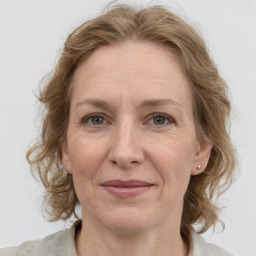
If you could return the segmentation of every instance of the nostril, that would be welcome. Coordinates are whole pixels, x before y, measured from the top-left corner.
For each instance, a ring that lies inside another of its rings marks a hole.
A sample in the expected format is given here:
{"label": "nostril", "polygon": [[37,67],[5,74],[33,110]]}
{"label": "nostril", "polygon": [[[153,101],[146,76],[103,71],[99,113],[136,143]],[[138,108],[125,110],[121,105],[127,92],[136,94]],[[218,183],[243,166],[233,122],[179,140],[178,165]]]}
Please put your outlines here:
{"label": "nostril", "polygon": [[111,159],[111,163],[114,165],[118,166],[122,168],[126,168],[133,167],[135,165],[139,164],[139,161],[135,160],[130,160],[126,158],[121,158],[112,160]]}

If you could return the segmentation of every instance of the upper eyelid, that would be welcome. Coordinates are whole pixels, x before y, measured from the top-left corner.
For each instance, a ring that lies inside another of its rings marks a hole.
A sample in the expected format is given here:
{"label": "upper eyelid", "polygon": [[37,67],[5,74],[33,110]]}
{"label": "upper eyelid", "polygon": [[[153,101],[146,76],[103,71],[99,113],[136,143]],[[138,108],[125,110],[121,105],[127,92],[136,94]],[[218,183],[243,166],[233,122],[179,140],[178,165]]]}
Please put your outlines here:
{"label": "upper eyelid", "polygon": [[172,119],[173,119],[172,116],[171,116],[168,114],[161,112],[156,112],[149,114],[148,117],[152,117],[159,116],[166,117]]}
{"label": "upper eyelid", "polygon": [[169,114],[167,114],[163,112],[155,112],[150,114],[149,113],[148,118],[153,117],[162,116],[160,117],[165,117],[174,121],[175,121],[175,118]]}

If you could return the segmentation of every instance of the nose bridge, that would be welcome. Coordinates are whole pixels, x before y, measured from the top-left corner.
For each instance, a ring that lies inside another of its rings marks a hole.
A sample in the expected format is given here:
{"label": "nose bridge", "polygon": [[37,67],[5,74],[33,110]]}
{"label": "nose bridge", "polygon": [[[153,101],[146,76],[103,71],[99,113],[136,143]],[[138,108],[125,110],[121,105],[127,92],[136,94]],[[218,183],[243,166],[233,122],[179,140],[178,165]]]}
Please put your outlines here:
{"label": "nose bridge", "polygon": [[116,134],[118,141],[116,142],[120,142],[117,144],[122,147],[123,146],[128,149],[130,146],[134,146],[133,144],[133,140],[136,135],[136,130],[135,125],[133,121],[128,119],[123,119],[125,120],[121,120],[119,124],[117,125]]}
{"label": "nose bridge", "polygon": [[110,160],[116,164],[122,167],[126,167],[141,162],[143,159],[143,154],[141,146],[138,141],[139,129],[135,122],[133,120],[126,118],[127,119],[122,118],[117,124],[114,133],[113,131],[113,136],[111,144],[110,156]]}

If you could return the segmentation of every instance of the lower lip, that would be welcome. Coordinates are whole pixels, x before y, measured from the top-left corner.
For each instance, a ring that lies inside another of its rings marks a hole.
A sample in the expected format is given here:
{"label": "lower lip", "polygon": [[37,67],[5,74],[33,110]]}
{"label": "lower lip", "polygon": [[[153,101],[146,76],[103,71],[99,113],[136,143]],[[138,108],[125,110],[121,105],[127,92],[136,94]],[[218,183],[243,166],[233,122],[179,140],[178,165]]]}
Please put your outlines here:
{"label": "lower lip", "polygon": [[107,186],[103,186],[104,190],[105,189],[111,194],[120,198],[131,198],[141,194],[149,190],[152,186],[127,187],[123,187]]}

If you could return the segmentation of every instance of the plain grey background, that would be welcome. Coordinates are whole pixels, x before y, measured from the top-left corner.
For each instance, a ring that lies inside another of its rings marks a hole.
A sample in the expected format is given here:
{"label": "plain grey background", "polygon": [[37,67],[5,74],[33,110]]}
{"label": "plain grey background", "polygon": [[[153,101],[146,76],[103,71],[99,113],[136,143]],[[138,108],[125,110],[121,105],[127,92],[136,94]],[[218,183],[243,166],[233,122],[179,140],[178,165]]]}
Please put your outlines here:
{"label": "plain grey background", "polygon": [[[67,35],[80,23],[99,14],[108,1],[104,0],[43,0],[0,0],[0,139],[0,247],[20,244],[22,241],[37,239],[68,226],[70,224],[56,223],[48,223],[43,219],[41,211],[42,193],[40,186],[31,176],[25,158],[25,153],[29,143],[36,136],[40,126],[35,95],[38,91],[38,86],[42,77],[54,67],[60,49]],[[239,178],[233,186],[221,200],[221,205],[227,206],[223,211],[223,219],[227,226],[223,233],[217,232],[212,235],[211,231],[204,235],[208,241],[215,243],[238,256],[252,256],[256,250],[255,236],[256,220],[256,190],[255,149],[256,141],[255,137],[256,127],[256,86],[255,82],[256,66],[256,0],[217,0],[213,1],[201,0],[193,0],[166,1],[152,1],[153,4],[166,4],[197,27],[205,39],[213,58],[217,64],[222,75],[230,86],[231,98],[233,105],[231,134],[239,155]],[[147,4],[150,2],[145,0],[137,2]]]}

